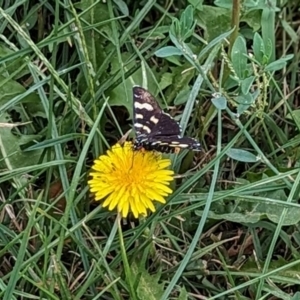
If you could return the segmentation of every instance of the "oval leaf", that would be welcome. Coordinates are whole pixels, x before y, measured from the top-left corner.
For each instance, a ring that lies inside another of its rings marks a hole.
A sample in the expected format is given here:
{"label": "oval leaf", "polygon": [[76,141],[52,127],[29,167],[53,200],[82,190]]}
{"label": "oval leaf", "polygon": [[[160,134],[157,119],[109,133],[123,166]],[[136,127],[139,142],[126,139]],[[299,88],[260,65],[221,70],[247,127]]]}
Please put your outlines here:
{"label": "oval leaf", "polygon": [[215,97],[211,99],[213,100],[211,100],[213,104],[217,109],[222,110],[226,109],[227,105],[227,99],[225,97],[221,96],[222,97]]}
{"label": "oval leaf", "polygon": [[155,54],[158,57],[167,57],[175,55],[182,55],[182,51],[177,48],[173,46],[167,46],[165,47],[164,47],[156,51]]}
{"label": "oval leaf", "polygon": [[127,4],[122,0],[114,0],[114,2],[118,8],[123,14],[125,16],[129,16],[129,10]]}
{"label": "oval leaf", "polygon": [[271,72],[276,71],[283,69],[286,65],[287,61],[293,58],[293,54],[290,54],[275,61],[271,63],[265,67],[265,71]]}
{"label": "oval leaf", "polygon": [[232,48],[231,56],[232,62],[233,67],[239,78],[242,79],[244,78],[245,71],[247,68],[247,59],[246,54],[247,56],[247,51],[246,42],[244,38],[240,36],[236,39]]}
{"label": "oval leaf", "polygon": [[252,86],[254,79],[255,81],[255,76],[251,76],[246,78],[241,81],[241,85],[242,93],[246,95],[247,94],[249,93],[250,89]]}
{"label": "oval leaf", "polygon": [[255,59],[262,64],[263,64],[263,58],[265,54],[265,48],[263,40],[261,36],[256,32],[254,35],[253,42],[253,50]]}
{"label": "oval leaf", "polygon": [[245,150],[239,149],[231,148],[226,154],[231,158],[238,161],[250,163],[254,163],[258,161],[259,160],[256,156],[249,152]]}

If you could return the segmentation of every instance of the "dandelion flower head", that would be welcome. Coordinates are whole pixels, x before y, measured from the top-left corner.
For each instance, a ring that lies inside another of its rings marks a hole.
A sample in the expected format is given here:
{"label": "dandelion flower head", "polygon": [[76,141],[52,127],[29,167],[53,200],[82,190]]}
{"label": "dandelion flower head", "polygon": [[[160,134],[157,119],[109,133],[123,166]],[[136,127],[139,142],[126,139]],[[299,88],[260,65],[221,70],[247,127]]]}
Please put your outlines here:
{"label": "dandelion flower head", "polygon": [[147,215],[148,210],[155,212],[155,207],[152,201],[157,201],[161,203],[166,203],[165,197],[173,192],[168,186],[173,179],[174,171],[166,169],[172,162],[168,159],[162,159],[160,154],[150,151],[140,151],[134,150],[131,142],[126,142],[123,146],[116,144],[104,155],[95,160],[90,174],[92,178],[89,182],[91,192],[95,193],[95,200],[103,200],[103,207],[107,207],[110,211],[116,208],[124,218],[131,211],[136,219],[140,215]]}

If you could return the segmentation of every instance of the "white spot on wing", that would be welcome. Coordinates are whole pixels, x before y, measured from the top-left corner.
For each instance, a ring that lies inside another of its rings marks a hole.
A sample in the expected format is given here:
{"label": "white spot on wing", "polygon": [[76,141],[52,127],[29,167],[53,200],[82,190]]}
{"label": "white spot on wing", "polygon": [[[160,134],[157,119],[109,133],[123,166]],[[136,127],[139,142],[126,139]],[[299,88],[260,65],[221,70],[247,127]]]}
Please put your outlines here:
{"label": "white spot on wing", "polygon": [[179,144],[178,147],[183,148],[187,148],[190,146],[187,144]]}
{"label": "white spot on wing", "polygon": [[151,131],[149,127],[147,126],[143,126],[143,130],[144,130],[149,134]]}
{"label": "white spot on wing", "polygon": [[141,128],[143,127],[143,124],[137,123],[136,124],[135,122],[134,127]]}
{"label": "white spot on wing", "polygon": [[141,114],[135,114],[135,118],[138,119],[143,119],[143,115]]}
{"label": "white spot on wing", "polygon": [[134,95],[135,98],[140,98],[138,99],[142,98],[142,95],[136,94],[135,94]]}
{"label": "white spot on wing", "polygon": [[134,102],[134,107],[137,109],[146,109],[147,111],[151,111],[153,110],[153,106],[152,105],[148,103],[144,103]]}
{"label": "white spot on wing", "polygon": [[187,144],[182,144],[174,142],[173,142],[168,145],[171,147],[175,147],[178,148],[176,147],[181,148],[187,148],[190,146]]}
{"label": "white spot on wing", "polygon": [[159,119],[154,116],[153,115],[150,119],[150,121],[156,124],[158,123]]}

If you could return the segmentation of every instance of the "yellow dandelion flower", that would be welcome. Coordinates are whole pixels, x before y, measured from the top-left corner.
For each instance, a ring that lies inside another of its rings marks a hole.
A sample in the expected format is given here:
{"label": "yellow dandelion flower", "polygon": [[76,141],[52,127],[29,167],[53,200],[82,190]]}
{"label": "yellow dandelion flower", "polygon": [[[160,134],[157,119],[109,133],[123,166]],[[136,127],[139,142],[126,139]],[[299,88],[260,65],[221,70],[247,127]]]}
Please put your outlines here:
{"label": "yellow dandelion flower", "polygon": [[172,163],[169,159],[162,159],[160,154],[148,151],[144,152],[140,151],[134,151],[131,142],[125,142],[124,146],[117,144],[107,151],[106,155],[102,155],[94,161],[93,170],[90,174],[93,178],[88,181],[91,192],[95,193],[95,200],[101,200],[105,198],[103,203],[103,207],[107,207],[111,211],[116,207],[123,217],[127,216],[130,210],[136,219],[140,215],[147,215],[147,210],[154,212],[155,208],[153,201],[157,201],[161,203],[165,203],[165,197],[173,192],[168,186],[173,179],[174,171],[165,169]]}

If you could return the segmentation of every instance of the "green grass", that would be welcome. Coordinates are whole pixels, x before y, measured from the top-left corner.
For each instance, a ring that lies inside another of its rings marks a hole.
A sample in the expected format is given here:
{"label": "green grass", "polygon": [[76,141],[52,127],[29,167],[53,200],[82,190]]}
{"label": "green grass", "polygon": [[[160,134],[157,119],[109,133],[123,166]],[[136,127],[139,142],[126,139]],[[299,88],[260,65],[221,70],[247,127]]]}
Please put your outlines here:
{"label": "green grass", "polygon": [[[299,171],[300,145],[299,72],[298,1],[208,1],[86,1],[78,2],[62,1],[9,1],[0,1],[0,233],[0,299],[254,299],[300,299],[299,277],[300,263],[300,238]],[[177,176],[173,186],[174,191],[164,206],[158,204],[156,212],[141,220],[118,220],[116,211],[110,212],[94,201],[87,184],[92,161],[117,142],[132,126],[132,88],[133,84],[144,85],[155,95],[164,109],[168,106],[187,134],[198,139],[204,148],[201,153],[182,152],[178,155],[167,155]]]}

